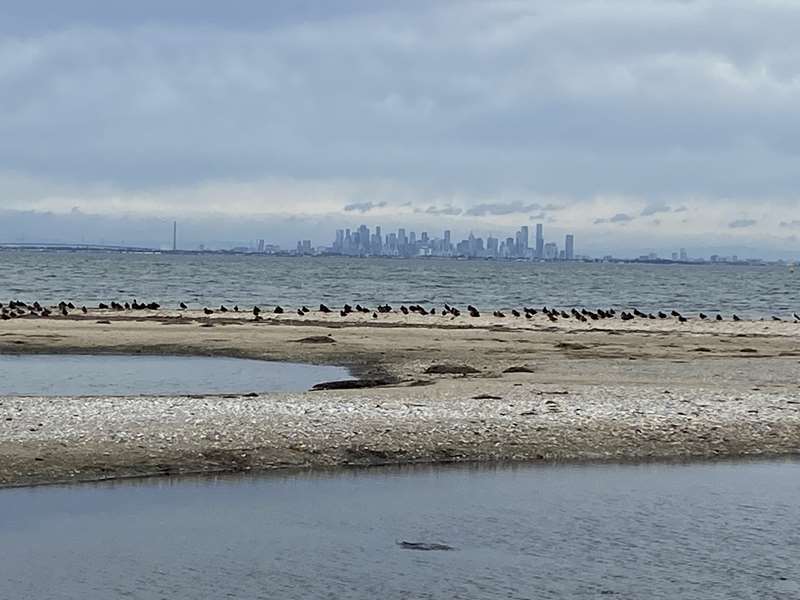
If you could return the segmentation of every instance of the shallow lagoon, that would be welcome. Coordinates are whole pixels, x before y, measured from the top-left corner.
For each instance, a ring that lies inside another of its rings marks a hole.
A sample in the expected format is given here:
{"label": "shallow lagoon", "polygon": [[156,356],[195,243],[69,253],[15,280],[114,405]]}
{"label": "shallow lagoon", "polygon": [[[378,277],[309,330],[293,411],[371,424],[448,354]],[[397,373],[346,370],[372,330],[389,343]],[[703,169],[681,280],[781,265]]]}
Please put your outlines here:
{"label": "shallow lagoon", "polygon": [[113,396],[126,395],[180,395],[197,394],[305,391],[318,382],[351,378],[346,368],[219,357],[199,357],[132,355],[0,355],[0,395],[76,396],[81,395]]}

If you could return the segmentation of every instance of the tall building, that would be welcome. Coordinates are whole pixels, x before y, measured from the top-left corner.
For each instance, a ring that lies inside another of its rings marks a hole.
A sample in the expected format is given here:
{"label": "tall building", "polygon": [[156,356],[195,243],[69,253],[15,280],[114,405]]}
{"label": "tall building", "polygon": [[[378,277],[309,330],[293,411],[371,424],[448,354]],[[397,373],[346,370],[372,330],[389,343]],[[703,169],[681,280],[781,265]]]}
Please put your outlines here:
{"label": "tall building", "polygon": [[520,228],[520,252],[521,256],[525,256],[529,247],[529,228],[527,225]]}
{"label": "tall building", "polygon": [[177,250],[177,221],[173,221],[173,241],[172,248],[173,252]]}
{"label": "tall building", "polygon": [[553,242],[548,242],[550,243],[544,244],[544,258],[547,260],[555,260],[558,256],[558,249],[557,244]]}
{"label": "tall building", "polygon": [[565,241],[564,256],[565,260],[574,260],[574,234],[567,234],[565,237]]}
{"label": "tall building", "polygon": [[680,260],[684,262],[688,261],[688,256],[687,252],[685,248],[681,248],[680,251]]}
{"label": "tall building", "polygon": [[451,231],[449,230],[445,230],[444,233],[444,245],[443,249],[445,253],[449,253],[452,249],[451,238]]}
{"label": "tall building", "polygon": [[544,246],[543,229],[543,225],[540,223],[536,225],[536,250],[535,252],[536,258],[544,258]]}

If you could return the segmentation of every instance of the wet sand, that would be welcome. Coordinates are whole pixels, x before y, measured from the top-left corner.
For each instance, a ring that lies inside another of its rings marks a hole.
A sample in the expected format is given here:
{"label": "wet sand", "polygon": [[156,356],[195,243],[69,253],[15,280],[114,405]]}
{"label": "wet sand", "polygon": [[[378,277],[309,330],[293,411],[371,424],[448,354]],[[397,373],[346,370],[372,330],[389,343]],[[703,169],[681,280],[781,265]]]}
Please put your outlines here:
{"label": "wet sand", "polygon": [[253,322],[251,313],[204,315],[201,311],[91,311],[86,315],[0,321],[0,352],[136,353],[231,356],[346,366],[365,381],[363,388],[236,396],[0,398],[0,486],[162,474],[428,462],[532,460],[648,460],[794,454],[800,450],[800,323],[762,321],[603,320],[583,323],[570,319],[552,323],[545,318],[451,317],[391,314],[338,316],[313,312],[306,316],[265,314],[262,322]]}

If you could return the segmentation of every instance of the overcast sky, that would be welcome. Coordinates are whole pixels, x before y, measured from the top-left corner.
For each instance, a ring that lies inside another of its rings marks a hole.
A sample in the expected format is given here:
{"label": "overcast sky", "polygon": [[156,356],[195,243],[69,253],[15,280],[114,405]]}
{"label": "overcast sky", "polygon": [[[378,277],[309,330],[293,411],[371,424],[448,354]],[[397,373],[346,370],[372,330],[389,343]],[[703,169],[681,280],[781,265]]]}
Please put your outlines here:
{"label": "overcast sky", "polygon": [[334,227],[361,223],[504,235],[520,224],[543,222],[554,237],[575,231],[581,250],[625,253],[685,246],[797,257],[800,247],[800,4],[789,0],[661,1],[413,1],[145,1],[29,1],[2,3],[0,21],[0,240],[72,238],[167,242],[170,234],[152,225],[179,220],[186,239],[248,240],[267,236],[287,246],[300,236],[328,244]]}

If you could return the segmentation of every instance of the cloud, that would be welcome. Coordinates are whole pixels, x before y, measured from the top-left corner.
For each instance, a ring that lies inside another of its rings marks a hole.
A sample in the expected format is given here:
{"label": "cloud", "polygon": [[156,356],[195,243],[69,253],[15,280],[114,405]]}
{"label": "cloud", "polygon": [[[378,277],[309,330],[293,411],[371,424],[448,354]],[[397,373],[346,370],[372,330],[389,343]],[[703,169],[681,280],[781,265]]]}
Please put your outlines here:
{"label": "cloud", "polygon": [[463,209],[456,207],[450,206],[439,207],[432,205],[423,210],[419,208],[419,212],[429,215],[440,216],[457,216],[463,214]]}
{"label": "cloud", "polygon": [[527,204],[519,201],[504,203],[484,203],[473,206],[466,210],[465,214],[471,216],[504,215],[524,213],[541,210],[543,207],[536,203]]}
{"label": "cloud", "polygon": [[633,217],[625,213],[618,213],[609,218],[599,218],[594,220],[594,224],[602,224],[606,223],[617,224],[624,224],[629,222],[633,220]]}
{"label": "cloud", "polygon": [[365,213],[376,209],[385,207],[388,203],[384,201],[375,203],[376,202],[369,201],[365,202],[357,202],[348,204],[343,207],[344,212],[354,212]]}
{"label": "cloud", "polygon": [[649,204],[640,212],[640,216],[650,216],[659,213],[664,213],[669,212],[672,210],[670,206],[664,203],[652,203],[654,204]]}
{"label": "cloud", "polygon": [[800,227],[800,220],[794,219],[796,220],[786,221],[781,221],[780,223],[780,227],[783,228],[796,228]]}
{"label": "cloud", "polygon": [[742,228],[746,228],[754,226],[758,222],[753,219],[738,219],[729,223],[728,227],[733,229]]}

